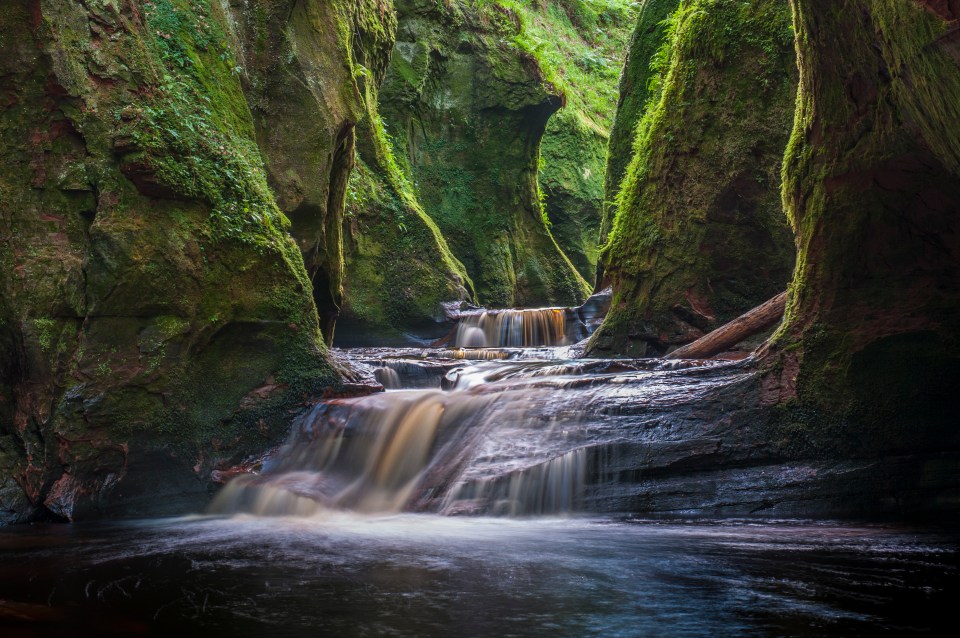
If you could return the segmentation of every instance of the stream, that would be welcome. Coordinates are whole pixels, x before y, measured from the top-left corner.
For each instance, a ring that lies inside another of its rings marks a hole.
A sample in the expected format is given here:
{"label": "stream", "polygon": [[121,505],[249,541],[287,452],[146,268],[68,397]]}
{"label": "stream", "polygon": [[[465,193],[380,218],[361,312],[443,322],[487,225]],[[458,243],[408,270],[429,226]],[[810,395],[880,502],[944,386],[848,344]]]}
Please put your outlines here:
{"label": "stream", "polygon": [[328,400],[293,420],[287,441],[267,455],[258,473],[234,477],[217,495],[207,511],[183,518],[68,525],[34,525],[0,529],[0,628],[5,636],[66,635],[168,635],[176,631],[214,636],[705,636],[821,636],[944,635],[960,589],[960,537],[951,529],[787,518],[710,517],[680,507],[666,515],[638,518],[641,478],[627,471],[638,450],[682,448],[687,436],[678,424],[716,390],[741,382],[751,374],[746,363],[578,359],[562,317],[553,310],[545,317],[493,316],[463,322],[455,342],[444,348],[351,349],[338,354],[379,380],[387,390],[367,397]]}
{"label": "stream", "polygon": [[960,588],[960,567],[955,536],[890,527],[792,521],[657,521],[619,517],[504,519],[408,514],[365,516],[345,513],[319,517],[253,517],[167,519],[128,523],[20,528],[0,531],[0,622],[6,636],[42,634],[27,631],[66,626],[78,629],[51,635],[169,635],[175,631],[228,636],[494,636],[805,636],[946,635]]}

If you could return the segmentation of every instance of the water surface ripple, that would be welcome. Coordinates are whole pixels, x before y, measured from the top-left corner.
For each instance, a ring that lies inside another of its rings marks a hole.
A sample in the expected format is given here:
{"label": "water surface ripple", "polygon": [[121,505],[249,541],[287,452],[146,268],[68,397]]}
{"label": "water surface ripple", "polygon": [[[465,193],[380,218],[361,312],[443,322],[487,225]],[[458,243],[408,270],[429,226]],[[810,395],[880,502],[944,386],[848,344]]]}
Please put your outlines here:
{"label": "water surface ripple", "polygon": [[948,534],[886,527],[799,521],[656,521],[613,517],[516,519],[446,517],[424,514],[373,516],[327,512],[316,518],[252,517],[173,519],[117,524],[24,527],[0,530],[0,627],[5,635],[167,634],[183,630],[211,635],[334,636],[821,636],[944,635],[960,589],[960,563],[957,538]]}

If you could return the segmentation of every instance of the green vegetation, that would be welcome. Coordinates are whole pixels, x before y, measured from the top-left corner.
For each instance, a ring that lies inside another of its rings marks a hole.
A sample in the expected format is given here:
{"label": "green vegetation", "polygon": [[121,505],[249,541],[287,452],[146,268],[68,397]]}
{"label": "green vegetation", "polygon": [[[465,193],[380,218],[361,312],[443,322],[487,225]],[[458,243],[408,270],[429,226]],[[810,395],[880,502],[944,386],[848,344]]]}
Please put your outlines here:
{"label": "green vegetation", "polygon": [[624,50],[635,22],[636,2],[627,0],[473,0],[483,18],[495,23],[501,15],[510,19],[499,18],[505,32],[511,35],[513,44],[520,50],[535,58],[545,78],[557,91],[565,96],[565,108],[577,119],[580,126],[605,136],[613,122],[618,95],[617,82],[621,72]]}
{"label": "green vegetation", "polygon": [[634,132],[648,102],[651,80],[659,76],[660,68],[669,53],[669,48],[663,47],[670,16],[681,0],[645,0],[641,5],[620,82],[616,116],[610,135],[604,185],[604,198],[599,239],[601,244],[606,242],[611,228],[616,209],[616,198],[634,147]]}
{"label": "green vegetation", "polygon": [[146,5],[146,26],[153,37],[148,40],[155,48],[164,68],[153,96],[140,104],[128,105],[116,113],[117,122],[126,122],[139,153],[127,158],[127,162],[143,162],[154,172],[155,178],[180,195],[205,201],[212,205],[212,231],[216,239],[230,239],[261,246],[267,244],[282,245],[289,222],[280,212],[268,187],[249,109],[236,77],[241,70],[227,45],[224,31],[211,16],[208,0],[156,0]]}
{"label": "green vegetation", "polygon": [[541,137],[550,117],[563,101],[537,57],[544,49],[531,40],[516,9],[500,3],[453,2],[441,4],[420,0],[400,2],[400,35],[381,94],[380,108],[403,170],[407,173],[424,211],[434,220],[475,285],[480,303],[501,306],[577,303],[589,289],[552,237],[544,215],[537,175]]}
{"label": "green vegetation", "polygon": [[38,318],[33,321],[34,327],[36,331],[39,345],[44,352],[48,352],[53,348],[55,335],[55,330],[57,326],[56,321],[51,318]]}
{"label": "green vegetation", "polygon": [[357,164],[351,175],[347,193],[345,216],[346,295],[342,322],[353,332],[366,331],[371,338],[400,339],[402,330],[432,324],[439,313],[441,302],[473,298],[472,284],[461,263],[454,257],[440,231],[418,202],[412,184],[394,154],[391,142],[377,109],[372,86],[368,84],[367,117],[358,125]]}
{"label": "green vegetation", "polygon": [[[278,201],[286,192],[271,170],[284,163],[263,134],[266,75],[243,54],[266,53],[272,43],[259,32],[245,30],[249,21],[270,24],[281,34],[292,31],[260,11],[204,0],[160,0],[132,3],[93,0],[83,3],[46,3],[33,15],[27,2],[13,3],[0,18],[0,78],[12,98],[0,106],[0,136],[5,173],[0,179],[3,201],[0,250],[0,340],[7,351],[19,353],[17,365],[0,364],[0,389],[10,407],[2,408],[0,470],[6,476],[27,475],[18,502],[4,504],[24,513],[43,500],[65,467],[77,480],[76,508],[89,510],[117,495],[101,491],[108,473],[127,481],[127,455],[168,460],[158,471],[204,488],[214,467],[232,462],[279,439],[287,426],[291,409],[341,384],[323,348],[310,278]],[[298,50],[306,59],[270,57],[279,64],[346,66],[341,39],[328,40],[329,33],[355,33],[350,5],[316,4],[338,28],[304,30],[316,39]],[[303,120],[337,131],[353,113],[330,113],[328,101],[303,103]],[[324,202],[332,180],[330,165],[316,163],[302,171],[324,182]],[[294,3],[281,1],[262,8],[289,17]],[[347,86],[327,87],[358,102],[351,73]],[[29,387],[29,402],[16,396]],[[340,228],[339,209],[330,226]],[[382,14],[378,5],[366,17]]]}
{"label": "green vegetation", "polygon": [[587,281],[593,281],[597,262],[597,242],[600,231],[604,176],[610,130],[617,110],[617,86],[639,3],[623,0],[499,0],[479,4],[486,12],[504,11],[515,18],[510,26],[518,31],[512,38],[516,46],[535,59],[544,76],[564,98],[564,106],[549,118],[542,142],[539,182],[544,210],[552,233],[560,247]]}

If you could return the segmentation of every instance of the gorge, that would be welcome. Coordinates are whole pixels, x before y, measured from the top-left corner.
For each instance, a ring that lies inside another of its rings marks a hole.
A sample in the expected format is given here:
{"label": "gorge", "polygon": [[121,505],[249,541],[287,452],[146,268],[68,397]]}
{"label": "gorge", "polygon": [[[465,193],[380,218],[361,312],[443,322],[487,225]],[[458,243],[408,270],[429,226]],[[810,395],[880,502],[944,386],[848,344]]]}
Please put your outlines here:
{"label": "gorge", "polygon": [[[0,628],[46,636],[79,621],[107,635],[201,630],[214,633],[466,635],[852,635],[946,633],[939,622],[960,590],[960,439],[954,397],[960,378],[960,3],[934,0],[273,0],[10,0],[0,16],[0,345]],[[711,357],[688,358],[683,347],[773,298],[785,307],[782,320]]]}

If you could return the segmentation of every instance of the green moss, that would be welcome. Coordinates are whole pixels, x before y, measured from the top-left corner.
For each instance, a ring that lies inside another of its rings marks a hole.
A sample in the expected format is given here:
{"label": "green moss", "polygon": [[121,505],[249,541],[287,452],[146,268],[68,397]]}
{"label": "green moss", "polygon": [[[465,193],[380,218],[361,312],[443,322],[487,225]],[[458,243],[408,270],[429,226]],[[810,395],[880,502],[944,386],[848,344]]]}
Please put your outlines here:
{"label": "green moss", "polygon": [[164,65],[158,85],[150,98],[118,110],[115,118],[125,124],[139,152],[126,160],[145,163],[160,181],[182,197],[201,199],[211,204],[212,231],[215,239],[230,239],[263,247],[284,241],[282,235],[289,223],[278,209],[266,181],[262,159],[255,141],[253,121],[237,77],[241,70],[227,45],[225,34],[211,15],[207,1],[159,0],[147,7],[145,15],[151,43]]}
{"label": "green moss", "polygon": [[602,1],[586,0],[508,1],[479,3],[482,15],[494,14],[512,18],[501,27],[508,33],[515,33],[513,40],[518,49],[535,59],[544,76],[564,98],[564,107],[548,121],[540,152],[539,191],[547,225],[558,244],[587,282],[594,279],[597,260],[597,241],[600,231],[606,149],[617,101],[617,85],[623,56],[634,20],[637,3],[616,0]]}
{"label": "green moss", "polygon": [[663,46],[670,16],[679,4],[680,0],[647,0],[642,3],[636,21],[636,25],[630,41],[629,50],[620,79],[619,96],[616,108],[616,117],[610,132],[607,161],[604,180],[604,199],[599,237],[601,243],[605,243],[609,234],[616,209],[615,201],[634,147],[634,132],[648,102],[651,79],[658,76],[665,61],[669,56],[669,48]]}
{"label": "green moss", "polygon": [[[258,51],[273,56],[275,41],[260,36],[264,25],[289,34],[292,7],[330,12],[337,30],[313,28],[317,14],[307,15],[309,42],[301,41],[302,65],[324,66],[323,96],[348,100],[336,114],[325,109],[333,102],[302,98],[303,121],[336,132],[361,103],[350,68],[378,68],[359,45],[353,52],[353,37],[388,38],[395,24],[387,6],[377,0],[361,3],[259,3],[250,7],[205,1],[166,0],[128,5],[95,1],[83,3],[45,3],[37,15],[19,0],[0,16],[0,84],[12,98],[0,106],[0,136],[5,172],[0,178],[0,266],[0,341],[21,354],[15,367],[0,364],[0,393],[30,387],[31,402],[19,401],[18,431],[0,430],[27,451],[16,462],[42,501],[64,465],[84,484],[78,498],[92,508],[106,472],[126,477],[125,455],[174,454],[206,480],[211,469],[277,442],[288,424],[291,413],[340,383],[322,345],[310,278],[277,201],[291,201],[272,179],[272,167],[285,165],[261,133],[267,128],[263,69],[245,56]],[[325,206],[333,175],[326,151],[312,146],[301,172],[319,176],[307,186],[323,191]],[[333,198],[329,226],[339,230],[340,212]],[[320,251],[334,269],[341,261],[335,249]],[[348,81],[325,70],[344,67]],[[4,409],[2,424],[14,423],[12,411]],[[247,18],[262,29],[246,32]]]}
{"label": "green moss", "polygon": [[595,348],[613,352],[662,353],[669,345],[686,342],[781,292],[793,265],[793,248],[781,208],[778,182],[781,154],[787,140],[794,90],[794,53],[789,11],[780,1],[744,3],[725,0],[682,1],[663,26],[663,44],[650,60],[651,76],[647,103],[633,133],[633,155],[620,188],[612,231],[601,255],[614,290],[612,311],[593,342]]}
{"label": "green moss", "polygon": [[188,322],[182,318],[169,316],[162,316],[157,318],[156,322],[160,333],[163,338],[169,339],[181,334],[187,330],[189,326]]}
{"label": "green moss", "polygon": [[535,59],[544,76],[566,99],[565,108],[579,120],[580,126],[604,136],[612,124],[614,106],[617,100],[617,81],[620,74],[622,50],[626,45],[634,18],[635,3],[618,0],[549,0],[542,2],[531,0],[482,0],[475,3],[482,18],[494,23],[496,29],[507,35],[512,35],[515,46]]}
{"label": "green moss", "polygon": [[441,302],[473,297],[472,284],[462,265],[453,255],[435,223],[422,209],[410,179],[406,163],[395,154],[392,141],[379,114],[377,88],[386,66],[384,60],[371,71],[364,69],[358,76],[363,92],[364,113],[356,129],[356,147],[357,163],[345,188],[344,248],[345,262],[345,299],[340,323],[355,334],[361,327],[373,334],[398,333],[434,322]]}
{"label": "green moss", "polygon": [[57,325],[56,321],[50,318],[38,318],[33,320],[34,328],[36,330],[38,343],[43,351],[48,352],[53,349],[55,336],[55,332]]}
{"label": "green moss", "polygon": [[476,286],[477,298],[481,303],[500,306],[575,303],[583,298],[589,288],[552,238],[541,202],[537,174],[540,141],[549,116],[561,103],[550,74],[537,57],[545,49],[533,45],[518,3],[482,3],[454,2],[446,6],[411,0],[400,5],[400,41],[397,45],[379,104],[403,170],[408,174],[417,199],[438,228]]}

